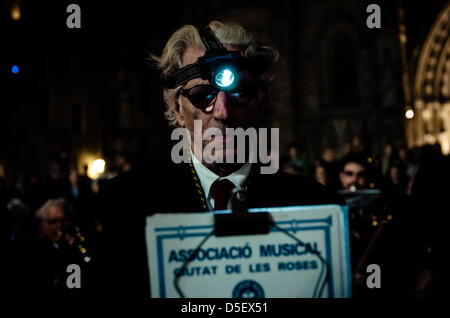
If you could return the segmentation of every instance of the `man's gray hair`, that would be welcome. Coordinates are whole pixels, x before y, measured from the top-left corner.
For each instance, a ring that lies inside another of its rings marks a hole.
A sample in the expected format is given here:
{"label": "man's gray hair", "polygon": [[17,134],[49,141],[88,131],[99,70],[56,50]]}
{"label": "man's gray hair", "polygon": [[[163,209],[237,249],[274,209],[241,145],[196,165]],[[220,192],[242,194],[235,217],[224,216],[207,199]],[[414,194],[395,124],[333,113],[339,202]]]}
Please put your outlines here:
{"label": "man's gray hair", "polygon": [[[279,55],[276,50],[268,46],[262,45],[255,41],[253,34],[238,24],[229,22],[211,21],[209,26],[213,32],[223,45],[227,45],[235,47],[242,52],[243,56],[258,59],[261,64],[262,74],[259,80],[267,86],[272,79],[272,67],[278,59]],[[151,57],[161,74],[161,81],[165,83],[171,74],[182,67],[183,57],[188,48],[192,48],[205,49],[197,29],[192,25],[185,25],[173,33],[169,39],[160,57],[152,55]],[[163,94],[166,107],[165,116],[171,126],[176,126],[177,122],[174,109],[172,107],[170,101],[175,99],[179,87],[174,89],[164,88]]]}
{"label": "man's gray hair", "polygon": [[52,206],[61,206],[64,211],[64,212],[67,217],[71,217],[72,215],[72,209],[71,205],[66,199],[62,198],[58,198],[56,199],[50,199],[46,201],[44,205],[41,208],[40,207],[36,213],[36,217],[40,219],[44,219],[47,217],[48,209]]}

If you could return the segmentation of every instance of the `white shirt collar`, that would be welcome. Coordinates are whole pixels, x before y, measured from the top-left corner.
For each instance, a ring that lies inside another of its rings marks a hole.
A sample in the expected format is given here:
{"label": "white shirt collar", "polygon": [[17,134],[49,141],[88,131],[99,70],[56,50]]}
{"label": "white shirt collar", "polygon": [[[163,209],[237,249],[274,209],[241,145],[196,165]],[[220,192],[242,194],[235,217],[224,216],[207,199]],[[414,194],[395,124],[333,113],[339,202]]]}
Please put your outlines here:
{"label": "white shirt collar", "polygon": [[200,180],[206,198],[208,202],[208,206],[211,211],[214,204],[214,200],[210,194],[210,189],[212,185],[216,180],[221,179],[227,179],[233,183],[236,188],[242,188],[244,184],[247,179],[251,169],[252,163],[246,163],[240,168],[236,171],[229,175],[224,177],[220,177],[201,163],[194,155],[191,150],[191,159],[197,174]]}

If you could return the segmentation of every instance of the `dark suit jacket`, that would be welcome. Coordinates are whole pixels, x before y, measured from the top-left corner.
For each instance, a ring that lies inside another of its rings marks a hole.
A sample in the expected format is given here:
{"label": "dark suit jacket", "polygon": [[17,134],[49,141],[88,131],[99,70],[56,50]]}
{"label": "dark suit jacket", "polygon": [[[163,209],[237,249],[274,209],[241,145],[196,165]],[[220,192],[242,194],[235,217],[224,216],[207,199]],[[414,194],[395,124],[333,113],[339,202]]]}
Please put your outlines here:
{"label": "dark suit jacket", "polygon": [[[199,195],[195,189],[193,177],[187,164],[176,164],[167,162],[150,164],[147,168],[122,174],[106,183],[100,192],[100,207],[102,212],[104,243],[100,250],[96,264],[98,274],[96,278],[95,287],[101,289],[96,291],[96,296],[103,296],[134,300],[148,300],[150,296],[145,237],[145,217],[154,213],[175,212],[204,212]],[[334,193],[315,181],[306,177],[289,175],[281,172],[271,175],[261,175],[257,167],[257,173],[252,173],[247,194],[249,208],[336,203],[343,204]]]}

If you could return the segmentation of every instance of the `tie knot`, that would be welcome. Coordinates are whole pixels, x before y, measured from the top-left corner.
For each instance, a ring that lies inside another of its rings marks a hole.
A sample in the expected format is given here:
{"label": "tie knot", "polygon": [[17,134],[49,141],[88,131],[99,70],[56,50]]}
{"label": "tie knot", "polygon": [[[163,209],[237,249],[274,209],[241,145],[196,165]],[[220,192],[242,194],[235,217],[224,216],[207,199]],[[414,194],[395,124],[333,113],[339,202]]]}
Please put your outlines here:
{"label": "tie knot", "polygon": [[227,204],[230,198],[231,194],[231,192],[234,188],[235,187],[233,183],[227,179],[219,179],[221,180],[217,180],[212,184],[211,189],[211,193],[214,199],[214,210],[223,210],[227,209]]}

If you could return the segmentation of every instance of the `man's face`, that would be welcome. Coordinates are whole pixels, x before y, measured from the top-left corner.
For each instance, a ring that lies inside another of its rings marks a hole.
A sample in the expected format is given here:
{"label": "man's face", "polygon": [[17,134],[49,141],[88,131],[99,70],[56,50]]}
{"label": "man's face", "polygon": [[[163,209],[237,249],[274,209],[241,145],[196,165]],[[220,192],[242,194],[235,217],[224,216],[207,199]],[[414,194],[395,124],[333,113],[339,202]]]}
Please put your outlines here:
{"label": "man's face", "polygon": [[[232,152],[236,153],[236,143],[234,149],[230,149],[230,144],[227,148],[226,128],[234,128],[241,127],[245,129],[249,127],[257,127],[261,119],[263,112],[262,105],[263,92],[259,89],[251,101],[245,105],[232,105],[226,93],[222,91],[219,92],[213,105],[212,110],[208,111],[203,111],[197,108],[190,102],[188,98],[182,95],[175,102],[175,113],[179,125],[188,129],[191,135],[191,145],[194,145],[194,120],[201,120],[202,128],[202,136],[207,129],[212,128],[216,128],[222,132],[222,138],[213,136],[210,140],[203,140],[203,138],[196,138],[202,142],[195,147],[198,149],[204,149],[207,144],[211,143],[220,144],[223,148],[222,154],[211,153],[215,156],[220,155],[225,163],[227,153]],[[185,53],[183,60],[183,67],[196,62],[198,58],[205,54],[205,49],[200,49],[188,48]],[[186,90],[200,84],[209,84],[209,80],[204,80],[200,78],[195,78],[184,85],[182,88]],[[241,72],[241,80],[253,82],[253,77],[249,72],[245,71]],[[218,163],[206,164],[214,170]],[[225,45],[228,50],[233,50],[233,48]]]}
{"label": "man's face", "polygon": [[289,154],[291,158],[297,158],[298,154],[297,149],[295,147],[291,147],[290,149],[289,147]]}
{"label": "man's face", "polygon": [[72,169],[69,174],[69,180],[72,184],[76,184],[78,181],[78,174],[76,170]]}
{"label": "man's face", "polygon": [[42,227],[43,235],[51,241],[55,242],[61,239],[67,225],[67,220],[64,211],[62,207],[58,205],[54,205],[49,207],[45,218],[43,221]]}
{"label": "man's face", "polygon": [[397,181],[399,178],[400,177],[399,170],[397,167],[393,166],[392,168],[391,166],[390,173],[390,177],[392,181]]}
{"label": "man's face", "polygon": [[357,189],[361,189],[365,188],[366,182],[365,172],[365,168],[361,164],[353,162],[350,162],[345,165],[343,170],[340,173],[340,181],[344,189],[348,190]]}

